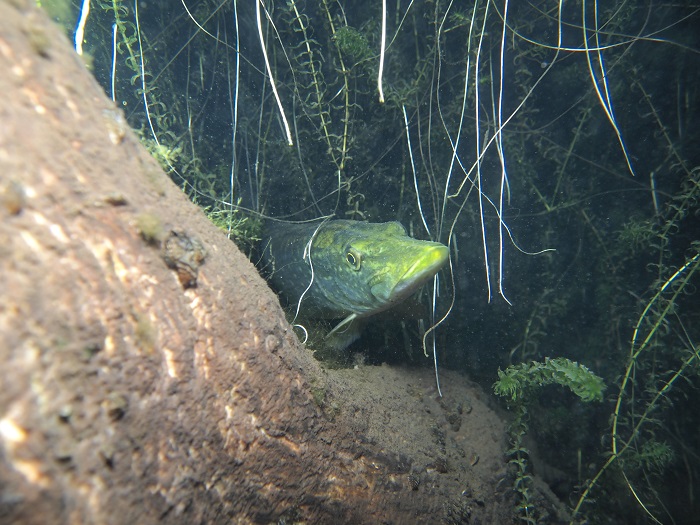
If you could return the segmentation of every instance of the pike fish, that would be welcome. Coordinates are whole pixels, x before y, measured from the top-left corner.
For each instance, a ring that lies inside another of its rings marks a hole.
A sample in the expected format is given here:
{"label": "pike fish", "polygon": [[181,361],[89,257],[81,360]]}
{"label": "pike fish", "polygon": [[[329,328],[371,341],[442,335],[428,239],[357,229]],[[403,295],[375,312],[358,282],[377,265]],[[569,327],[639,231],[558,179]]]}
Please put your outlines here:
{"label": "pike fish", "polygon": [[385,310],[409,297],[434,276],[448,262],[449,248],[441,243],[412,239],[399,222],[374,223],[346,220],[332,220],[321,223],[294,224],[270,221],[266,224],[262,242],[264,263],[272,287],[292,305],[299,305],[299,312],[307,319],[343,319],[331,333],[359,318],[364,318]]}

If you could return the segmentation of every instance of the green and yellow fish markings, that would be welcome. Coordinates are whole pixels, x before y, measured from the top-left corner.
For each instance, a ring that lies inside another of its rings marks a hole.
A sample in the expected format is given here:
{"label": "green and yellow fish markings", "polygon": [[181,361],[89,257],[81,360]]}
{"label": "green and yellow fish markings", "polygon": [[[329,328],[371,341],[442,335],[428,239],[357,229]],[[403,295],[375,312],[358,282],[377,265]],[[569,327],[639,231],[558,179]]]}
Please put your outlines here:
{"label": "green and yellow fish markings", "polygon": [[294,224],[269,222],[263,237],[263,262],[270,275],[269,282],[292,305],[297,305],[305,318],[344,319],[332,331],[347,325],[355,319],[367,317],[387,309],[409,297],[434,276],[448,260],[449,249],[441,243],[419,240],[409,237],[399,222],[374,223],[346,220],[334,220],[321,223]]}

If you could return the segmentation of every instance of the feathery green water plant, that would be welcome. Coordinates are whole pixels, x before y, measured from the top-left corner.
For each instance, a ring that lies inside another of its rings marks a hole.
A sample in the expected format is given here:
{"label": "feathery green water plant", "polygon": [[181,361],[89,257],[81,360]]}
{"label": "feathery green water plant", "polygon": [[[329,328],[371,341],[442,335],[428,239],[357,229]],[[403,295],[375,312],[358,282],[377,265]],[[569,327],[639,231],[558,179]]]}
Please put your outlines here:
{"label": "feathery green water plant", "polygon": [[583,365],[564,358],[545,358],[544,362],[532,362],[509,366],[506,370],[498,370],[499,379],[493,384],[495,394],[506,399],[514,412],[514,417],[508,429],[511,445],[506,454],[509,458],[509,463],[515,467],[514,491],[518,494],[517,513],[521,521],[534,524],[538,522],[538,510],[533,504],[532,478],[529,472],[528,463],[529,451],[524,445],[524,438],[528,431],[528,408],[543,386],[555,384],[568,388],[584,402],[602,401],[605,385],[602,379]]}
{"label": "feathery green water plant", "polygon": [[262,222],[258,217],[245,215],[240,207],[240,198],[236,204],[232,206],[222,202],[215,207],[208,207],[204,208],[204,212],[212,223],[228,235],[244,253],[250,253],[257,243],[261,238]]}
{"label": "feathery green water plant", "polygon": [[510,366],[504,371],[498,370],[499,379],[493,384],[494,392],[501,397],[509,398],[511,403],[520,403],[526,401],[537,389],[550,384],[556,384],[568,388],[585,402],[596,401],[602,401],[605,387],[603,380],[583,365],[564,358],[545,358],[544,364],[540,362],[522,363]]}

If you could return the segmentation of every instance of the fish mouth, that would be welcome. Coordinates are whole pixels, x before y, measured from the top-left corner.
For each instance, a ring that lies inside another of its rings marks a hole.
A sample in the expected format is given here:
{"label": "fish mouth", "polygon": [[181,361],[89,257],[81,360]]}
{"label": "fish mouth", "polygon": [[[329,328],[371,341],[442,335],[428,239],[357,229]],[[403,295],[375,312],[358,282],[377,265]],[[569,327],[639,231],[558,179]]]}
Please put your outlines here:
{"label": "fish mouth", "polygon": [[404,273],[398,280],[391,292],[390,297],[391,302],[399,301],[411,294],[432,277],[444,266],[448,259],[449,254],[449,250],[445,245],[437,244],[424,250],[422,256],[417,259]]}

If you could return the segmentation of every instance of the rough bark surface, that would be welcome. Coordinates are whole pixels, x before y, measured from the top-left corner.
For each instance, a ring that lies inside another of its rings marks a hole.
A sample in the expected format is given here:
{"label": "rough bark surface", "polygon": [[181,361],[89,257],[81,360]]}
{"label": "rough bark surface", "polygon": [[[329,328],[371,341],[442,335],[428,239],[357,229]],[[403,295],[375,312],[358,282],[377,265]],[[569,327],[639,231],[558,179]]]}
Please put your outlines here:
{"label": "rough bark surface", "polygon": [[[444,376],[447,399],[437,400],[430,371],[369,367],[334,372],[323,370],[291,332],[277,300],[248,260],[191,204],[144,149],[59,31],[29,2],[0,0],[0,401],[0,523],[112,524],[151,523],[509,523],[512,503],[495,492],[504,490],[504,424],[480,399],[479,391],[457,375]],[[180,251],[166,265],[162,246],[168,240]]]}

